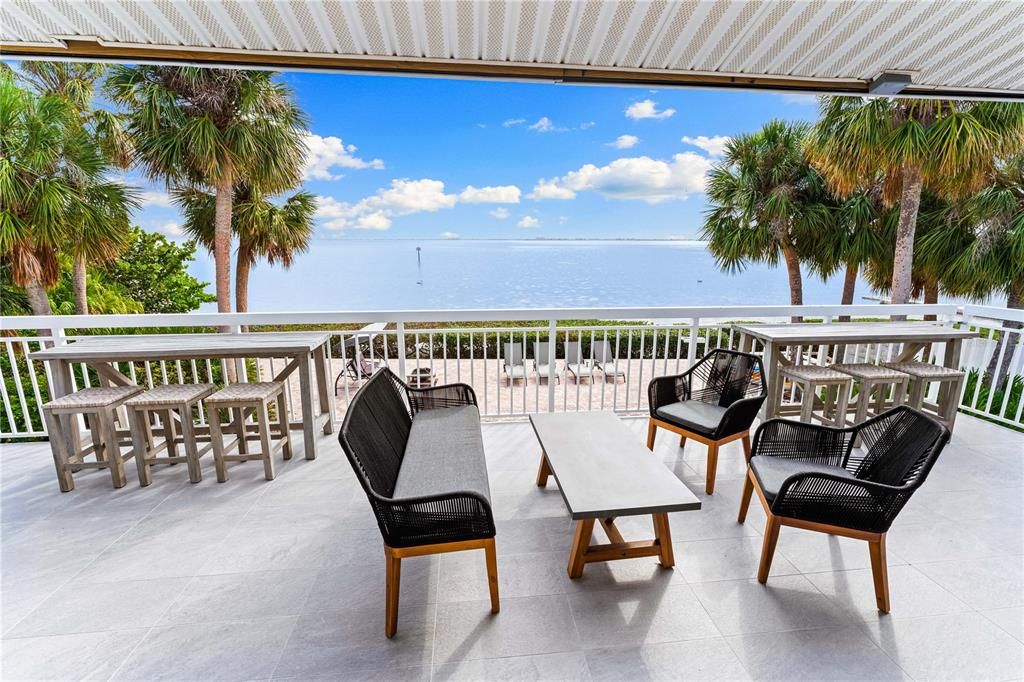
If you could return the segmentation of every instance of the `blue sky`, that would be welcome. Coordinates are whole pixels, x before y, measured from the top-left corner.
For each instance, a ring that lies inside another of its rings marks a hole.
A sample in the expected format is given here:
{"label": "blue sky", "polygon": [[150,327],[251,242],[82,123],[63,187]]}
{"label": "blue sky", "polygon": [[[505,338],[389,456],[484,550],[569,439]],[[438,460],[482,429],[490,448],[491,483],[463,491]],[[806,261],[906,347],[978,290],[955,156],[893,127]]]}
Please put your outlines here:
{"label": "blue sky", "polygon": [[[316,230],[319,238],[605,238],[695,238],[704,211],[703,178],[726,137],[754,130],[770,118],[813,119],[816,109],[813,97],[707,90],[663,90],[427,78],[288,73],[279,76],[292,86],[301,107],[309,113],[311,136],[305,188],[321,197]],[[176,234],[181,220],[160,186],[146,186],[145,205],[135,220],[143,227]]]}

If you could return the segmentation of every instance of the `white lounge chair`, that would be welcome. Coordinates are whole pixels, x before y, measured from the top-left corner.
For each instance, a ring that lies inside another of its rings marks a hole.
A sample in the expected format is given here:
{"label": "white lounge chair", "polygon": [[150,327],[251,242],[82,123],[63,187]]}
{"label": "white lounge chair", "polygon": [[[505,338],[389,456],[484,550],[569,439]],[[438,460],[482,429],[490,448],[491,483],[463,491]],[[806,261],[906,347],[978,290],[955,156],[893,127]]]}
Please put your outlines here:
{"label": "white lounge chair", "polygon": [[590,360],[583,357],[580,344],[579,342],[566,342],[565,347],[566,369],[574,376],[574,381],[578,383],[580,379],[586,377],[589,382],[593,380],[594,367]]}
{"label": "white lounge chair", "polygon": [[606,379],[612,377],[613,381],[620,377],[625,381],[626,373],[626,363],[618,360],[613,352],[611,345],[607,340],[595,342],[594,349],[594,361],[596,365],[602,372]]}
{"label": "white lounge chair", "polygon": [[525,380],[527,375],[523,352],[523,347],[521,343],[504,343],[503,369],[510,387],[515,380]]}
{"label": "white lounge chair", "polygon": [[557,359],[553,357],[551,351],[552,345],[548,342],[534,342],[534,359],[535,369],[538,379],[550,381],[552,375],[556,380],[557,384],[560,380],[560,375],[557,366]]}

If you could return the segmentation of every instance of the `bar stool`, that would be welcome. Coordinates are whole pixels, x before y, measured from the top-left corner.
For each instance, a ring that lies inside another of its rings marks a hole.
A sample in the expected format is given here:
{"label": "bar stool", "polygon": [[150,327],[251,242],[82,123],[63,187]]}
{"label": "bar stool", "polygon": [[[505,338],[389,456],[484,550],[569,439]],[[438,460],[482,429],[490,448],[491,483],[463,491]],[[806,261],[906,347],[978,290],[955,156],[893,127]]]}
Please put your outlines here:
{"label": "bar stool", "polygon": [[[909,375],[891,368],[868,363],[833,364],[832,369],[849,375],[859,382],[860,389],[856,399],[854,423],[859,424],[866,420],[869,415],[879,415],[887,409],[886,400],[890,386],[894,395],[890,407],[894,407],[904,403],[908,384],[910,379]],[[871,408],[873,390],[876,394],[873,412]]]}
{"label": "bar stool", "polygon": [[960,395],[965,377],[964,372],[943,366],[917,361],[906,361],[904,362],[884,362],[883,366],[905,373],[910,376],[910,393],[907,402],[914,409],[924,410],[924,396],[929,383],[935,382],[940,384],[940,392],[945,392],[946,398],[938,401],[939,407],[934,413],[951,431],[957,414]]}
{"label": "bar stool", "polygon": [[[815,365],[792,365],[781,368],[780,375],[784,379],[788,378],[802,393],[802,400],[800,416],[800,422],[811,423],[813,419],[840,427],[844,426],[852,384],[852,377],[830,367]],[[814,415],[814,404],[817,388],[826,388],[821,417]],[[829,416],[834,409],[834,419]]]}
{"label": "bar stool", "polygon": [[[72,472],[84,468],[109,468],[114,489],[126,485],[124,462],[132,457],[135,453],[122,454],[115,423],[117,409],[131,398],[143,391],[142,387],[131,385],[86,388],[46,403],[42,408],[47,427],[60,490],[65,493],[74,489]],[[71,452],[71,434],[65,431],[63,419],[79,414],[87,417],[92,439],[91,444],[81,448],[76,452]],[[95,456],[96,462],[84,462],[84,457],[90,454]]]}
{"label": "bar stool", "polygon": [[[208,443],[201,451],[197,443],[193,421],[193,409],[198,406],[199,401],[213,393],[216,388],[213,384],[169,384],[155,387],[127,401],[128,416],[140,486],[149,486],[152,482],[152,464],[187,462],[188,478],[193,484],[202,480],[200,458],[213,448]],[[163,429],[164,441],[158,445],[154,445],[151,417],[155,414],[159,416]],[[184,455],[178,455],[177,447],[179,443],[184,448]],[[180,424],[180,435],[175,427],[176,415]],[[162,451],[168,452],[164,458],[155,456]]]}
{"label": "bar stool", "polygon": [[[288,406],[283,382],[233,383],[206,398],[205,403],[210,430],[218,481],[225,482],[228,478],[226,462],[259,459],[263,460],[266,480],[273,480],[275,476],[273,454],[282,449],[284,459],[291,459],[292,453],[288,419]],[[261,448],[259,453],[248,453],[247,410],[254,414]],[[278,430],[277,438],[272,437],[268,409],[271,403],[276,403]],[[222,408],[235,413],[234,424],[222,424],[219,412]],[[237,433],[235,441],[224,444],[222,425],[233,429]],[[237,444],[239,454],[231,455],[226,453]]]}

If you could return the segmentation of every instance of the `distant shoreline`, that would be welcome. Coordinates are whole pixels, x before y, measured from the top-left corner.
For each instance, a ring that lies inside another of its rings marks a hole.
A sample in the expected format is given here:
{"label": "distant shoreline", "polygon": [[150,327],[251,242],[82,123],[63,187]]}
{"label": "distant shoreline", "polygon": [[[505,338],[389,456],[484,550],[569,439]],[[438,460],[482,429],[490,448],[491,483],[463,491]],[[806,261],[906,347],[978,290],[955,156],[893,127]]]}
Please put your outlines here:
{"label": "distant shoreline", "polygon": [[603,242],[625,243],[632,242],[640,243],[663,242],[707,245],[707,241],[698,239],[658,237],[645,238],[583,237],[489,237],[465,237],[453,238],[431,237],[417,238],[407,237],[385,238],[350,237],[333,237],[317,235],[313,241],[372,242],[443,242],[447,243],[456,242]]}

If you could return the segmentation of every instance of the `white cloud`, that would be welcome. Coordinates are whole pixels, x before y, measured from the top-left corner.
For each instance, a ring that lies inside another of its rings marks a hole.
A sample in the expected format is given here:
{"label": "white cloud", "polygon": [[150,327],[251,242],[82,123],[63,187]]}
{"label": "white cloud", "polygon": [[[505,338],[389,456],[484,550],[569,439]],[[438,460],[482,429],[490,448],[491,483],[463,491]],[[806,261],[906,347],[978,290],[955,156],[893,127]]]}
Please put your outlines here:
{"label": "white cloud", "polygon": [[581,123],[579,127],[582,130],[586,130],[595,126],[597,122],[591,121],[586,121],[588,122]]}
{"label": "white cloud", "polygon": [[155,229],[159,232],[170,237],[179,237],[184,235],[184,228],[176,221],[173,220],[154,224]]}
{"label": "white cloud", "polygon": [[628,134],[620,135],[615,141],[608,143],[609,146],[613,146],[618,149],[626,149],[634,147],[639,142],[639,138],[636,136]]}
{"label": "white cloud", "polygon": [[311,133],[306,135],[307,154],[303,174],[303,179],[332,180],[340,179],[341,175],[334,174],[331,169],[335,167],[355,169],[363,169],[368,168],[381,169],[385,166],[381,159],[365,160],[356,156],[357,146],[350,144],[345,144],[342,139],[334,136],[324,137]]}
{"label": "white cloud", "polygon": [[386,230],[391,226],[391,218],[421,212],[433,212],[454,206],[458,199],[455,194],[445,194],[443,181],[428,179],[411,180],[407,179],[394,179],[388,188],[379,189],[376,193],[353,204],[338,201],[330,196],[319,196],[317,217],[325,220],[324,226],[328,229],[337,230],[349,228],[359,229]]}
{"label": "white cloud", "polygon": [[647,99],[631,104],[625,111],[626,117],[636,120],[647,119],[664,119],[672,116],[676,113],[675,109],[669,108],[659,111],[658,112],[656,104],[652,99]]}
{"label": "white cloud", "polygon": [[686,144],[700,148],[707,152],[711,157],[719,157],[724,153],[726,146],[731,139],[729,136],[718,135],[711,137],[701,135],[696,137],[684,136],[680,140]]}
{"label": "white cloud", "polygon": [[490,215],[500,220],[504,220],[510,217],[510,213],[508,209],[503,207],[500,207],[489,212]]}
{"label": "white cloud", "polygon": [[517,223],[517,227],[524,228],[536,228],[540,226],[540,223],[538,219],[532,216],[527,215],[520,219]]}
{"label": "white cloud", "polygon": [[569,220],[570,219],[566,216],[560,216],[559,219],[559,224],[564,224],[568,222]]}
{"label": "white cloud", "polygon": [[536,199],[573,198],[577,192],[594,191],[608,198],[626,200],[638,200],[653,204],[676,199],[685,199],[689,194],[703,192],[705,184],[705,177],[712,165],[712,160],[692,152],[684,152],[673,156],[670,160],[653,159],[648,156],[620,158],[604,166],[588,164],[559,178],[539,181],[530,197]]}
{"label": "white cloud", "polygon": [[139,193],[139,200],[143,207],[162,207],[167,208],[173,206],[173,200],[168,192],[156,190],[147,190]]}
{"label": "white cloud", "polygon": [[565,130],[565,128],[556,127],[549,117],[544,116],[535,123],[529,126],[528,129],[533,131],[542,133],[551,132],[561,132]]}
{"label": "white cloud", "polygon": [[449,231],[445,231],[441,233],[440,232],[440,236],[445,239],[456,239],[460,238],[460,234],[455,232]]}
{"label": "white cloud", "polygon": [[553,199],[557,199],[566,200],[575,198],[575,192],[569,188],[558,185],[558,178],[550,180],[540,179],[535,186],[533,190],[527,197],[534,200]]}
{"label": "white cloud", "polygon": [[505,127],[511,127],[519,125],[525,123],[525,119],[521,118],[511,118],[506,120],[501,124]]}
{"label": "white cloud", "polygon": [[465,203],[507,203],[512,204],[519,203],[521,194],[520,190],[516,185],[498,186],[490,186],[477,188],[469,184],[459,195],[459,201]]}

